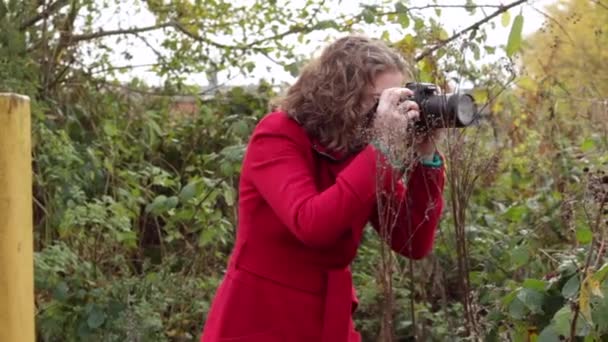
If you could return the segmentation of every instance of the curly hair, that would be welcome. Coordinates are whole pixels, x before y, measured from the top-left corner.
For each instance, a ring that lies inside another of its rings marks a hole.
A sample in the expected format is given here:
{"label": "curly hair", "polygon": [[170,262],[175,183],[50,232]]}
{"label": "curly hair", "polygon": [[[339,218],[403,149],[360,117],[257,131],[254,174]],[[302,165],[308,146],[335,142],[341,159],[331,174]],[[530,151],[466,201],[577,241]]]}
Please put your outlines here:
{"label": "curly hair", "polygon": [[286,95],[277,102],[277,109],[285,112],[302,125],[308,135],[317,140],[326,147],[337,152],[352,153],[363,147],[366,143],[367,115],[363,102],[365,94],[373,84],[375,77],[382,72],[396,71],[406,75],[407,65],[400,55],[380,40],[370,38],[360,35],[349,35],[337,40],[325,48],[319,57],[314,59],[303,68],[297,80],[287,91]]}

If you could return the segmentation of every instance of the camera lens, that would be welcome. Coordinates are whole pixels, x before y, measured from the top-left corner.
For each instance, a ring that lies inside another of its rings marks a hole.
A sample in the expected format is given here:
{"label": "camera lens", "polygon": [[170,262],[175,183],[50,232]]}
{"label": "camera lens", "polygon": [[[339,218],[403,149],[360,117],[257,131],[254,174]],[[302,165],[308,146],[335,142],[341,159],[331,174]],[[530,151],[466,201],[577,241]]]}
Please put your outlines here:
{"label": "camera lens", "polygon": [[460,123],[465,126],[470,125],[474,121],[476,113],[476,106],[474,100],[469,94],[459,95],[456,111],[457,118]]}

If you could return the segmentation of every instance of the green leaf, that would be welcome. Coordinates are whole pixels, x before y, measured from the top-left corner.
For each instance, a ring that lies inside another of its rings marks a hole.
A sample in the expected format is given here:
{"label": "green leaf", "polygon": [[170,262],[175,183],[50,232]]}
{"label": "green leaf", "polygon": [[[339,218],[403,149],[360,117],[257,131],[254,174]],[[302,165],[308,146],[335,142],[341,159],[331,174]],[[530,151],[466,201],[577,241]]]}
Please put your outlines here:
{"label": "green leaf", "polygon": [[512,250],[511,255],[511,261],[516,265],[514,266],[519,267],[527,263],[529,259],[529,252],[527,247],[525,246],[518,246]]}
{"label": "green leaf", "polygon": [[561,308],[554,316],[552,320],[555,332],[562,335],[569,335],[570,331],[570,325],[572,318],[572,313],[568,303],[567,305]]}
{"label": "green leaf", "polygon": [[375,18],[374,14],[369,8],[365,8],[362,13],[363,18],[366,23],[369,24],[373,23]]}
{"label": "green leaf", "polygon": [[608,333],[608,293],[605,292],[604,299],[600,301],[593,307],[592,314],[592,319],[598,326],[599,331],[604,333]]}
{"label": "green leaf", "polygon": [[593,139],[592,138],[588,138],[584,140],[585,141],[581,144],[580,148],[583,152],[587,152],[594,148],[595,147],[595,143]]}
{"label": "green leaf", "polygon": [[517,298],[529,309],[534,313],[543,313],[542,307],[544,296],[541,292],[532,289],[524,288],[518,292]]}
{"label": "green leaf", "polygon": [[243,65],[247,70],[247,71],[251,73],[255,68],[255,63],[254,63],[250,61],[243,64],[245,65]]}
{"label": "green leaf", "polygon": [[111,137],[116,136],[119,134],[118,130],[115,124],[111,123],[113,122],[106,121],[103,125],[103,129],[105,134]]}
{"label": "green leaf", "polygon": [[599,281],[600,283],[603,282],[608,274],[608,263],[606,263],[593,275],[593,279]]}
{"label": "green leaf", "polygon": [[56,299],[60,301],[64,301],[67,300],[68,296],[69,288],[66,282],[62,281],[57,284],[57,285],[54,290],[53,294]]}
{"label": "green leaf", "polygon": [[523,287],[526,288],[536,290],[540,292],[544,292],[547,284],[547,282],[537,279],[533,279],[527,278],[523,283]]}
{"label": "green leaf", "polygon": [[587,228],[578,228],[576,231],[576,238],[579,243],[583,244],[587,244],[591,242],[592,240],[593,235],[591,230]]}
{"label": "green leaf", "polygon": [[560,341],[559,336],[552,325],[548,326],[544,329],[542,331],[538,337],[538,342],[553,342]]}
{"label": "green leaf", "polygon": [[503,214],[505,217],[514,222],[521,222],[522,218],[527,213],[529,209],[524,205],[513,205]]}
{"label": "green leaf", "polygon": [[299,65],[295,62],[294,62],[284,66],[284,70],[288,72],[293,76],[295,77],[296,76],[299,74]]}
{"label": "green leaf", "polygon": [[513,56],[514,53],[520,49],[522,36],[523,22],[523,15],[519,13],[515,18],[512,25],[510,33],[508,39],[506,50],[507,56],[509,57]]}
{"label": "green leaf", "polygon": [[577,294],[580,287],[580,281],[577,275],[574,275],[565,283],[561,291],[562,295],[566,298],[572,298]]}
{"label": "green leaf", "polygon": [[584,338],[583,342],[594,342],[599,340],[599,336],[595,335],[588,335]]}
{"label": "green leaf", "polygon": [[199,236],[199,247],[203,247],[207,245],[212,242],[216,235],[217,231],[209,227],[208,227],[202,231]]}
{"label": "green leaf", "polygon": [[153,202],[147,205],[146,208],[145,212],[148,213],[152,212],[153,213],[157,213],[164,207],[166,200],[167,202],[167,197],[164,195],[158,195],[153,201]]}
{"label": "green leaf", "polygon": [[407,28],[410,24],[410,18],[408,14],[404,13],[399,13],[398,16],[398,21],[402,28]]}
{"label": "green leaf", "polygon": [[501,17],[501,22],[503,27],[507,27],[509,25],[510,19],[510,13],[508,11],[504,11]]}
{"label": "green leaf", "polygon": [[87,324],[89,328],[94,329],[98,328],[99,327],[105,322],[106,316],[104,312],[100,310],[98,306],[94,305],[88,315],[87,320]]}
{"label": "green leaf", "polygon": [[234,188],[230,186],[226,186],[224,190],[224,199],[225,199],[227,204],[230,206],[234,205],[235,201],[235,193]]}
{"label": "green leaf", "polygon": [[490,54],[494,54],[496,49],[495,47],[491,46],[484,46],[484,51],[485,49],[486,53]]}
{"label": "green leaf", "polygon": [[226,147],[220,151],[220,154],[224,156],[226,160],[234,162],[239,162],[243,158],[246,146],[242,145],[232,145]]}
{"label": "green leaf", "polygon": [[236,134],[241,137],[245,137],[249,132],[249,126],[246,120],[239,120],[232,124],[232,131]]}
{"label": "green leaf", "polygon": [[526,307],[522,301],[517,298],[516,298],[511,301],[511,302],[509,306],[509,315],[515,319],[522,319],[524,316],[526,311]]}
{"label": "green leaf", "polygon": [[182,202],[186,202],[193,198],[196,195],[197,191],[197,186],[198,182],[196,180],[195,182],[191,182],[184,186],[180,192],[179,197],[179,198]]}
{"label": "green leaf", "polygon": [[179,201],[179,200],[177,196],[170,196],[165,203],[165,209],[172,209],[176,207]]}
{"label": "green leaf", "polygon": [[480,55],[480,50],[478,45],[474,43],[471,43],[470,47],[474,54],[474,56],[475,60],[479,60],[481,56]]}
{"label": "green leaf", "polygon": [[399,13],[404,13],[408,11],[407,5],[406,7],[405,4],[399,1],[395,3],[395,11]]}

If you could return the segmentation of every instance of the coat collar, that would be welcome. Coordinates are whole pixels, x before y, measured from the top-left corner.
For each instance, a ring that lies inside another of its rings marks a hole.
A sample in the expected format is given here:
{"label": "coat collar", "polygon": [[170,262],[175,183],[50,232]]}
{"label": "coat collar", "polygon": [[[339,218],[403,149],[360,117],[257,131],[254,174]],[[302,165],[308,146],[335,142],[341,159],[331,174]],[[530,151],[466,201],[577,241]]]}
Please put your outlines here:
{"label": "coat collar", "polygon": [[[345,160],[349,156],[347,153],[338,151],[332,150],[321,144],[319,140],[316,138],[309,137],[311,144],[313,150],[320,155],[324,157],[329,159],[334,162],[340,162]],[[290,116],[289,117],[293,120],[301,127],[301,123],[296,119]]]}
{"label": "coat collar", "polygon": [[328,148],[319,142],[318,139],[311,139],[312,147],[314,151],[322,156],[327,158],[334,162],[341,162],[345,160],[349,157],[349,154],[342,152],[332,150]]}

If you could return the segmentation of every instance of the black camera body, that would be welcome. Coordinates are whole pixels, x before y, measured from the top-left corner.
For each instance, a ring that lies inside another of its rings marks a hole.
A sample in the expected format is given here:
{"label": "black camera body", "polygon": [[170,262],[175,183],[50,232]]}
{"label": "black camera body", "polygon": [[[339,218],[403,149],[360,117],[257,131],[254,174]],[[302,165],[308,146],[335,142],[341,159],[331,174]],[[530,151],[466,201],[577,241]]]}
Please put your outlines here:
{"label": "black camera body", "polygon": [[438,128],[458,128],[470,126],[475,123],[478,115],[477,108],[474,98],[468,94],[439,94],[438,87],[434,84],[430,83],[408,82],[405,87],[413,91],[414,94],[411,100],[417,103],[420,109],[420,116],[414,125],[417,131],[426,131]]}

